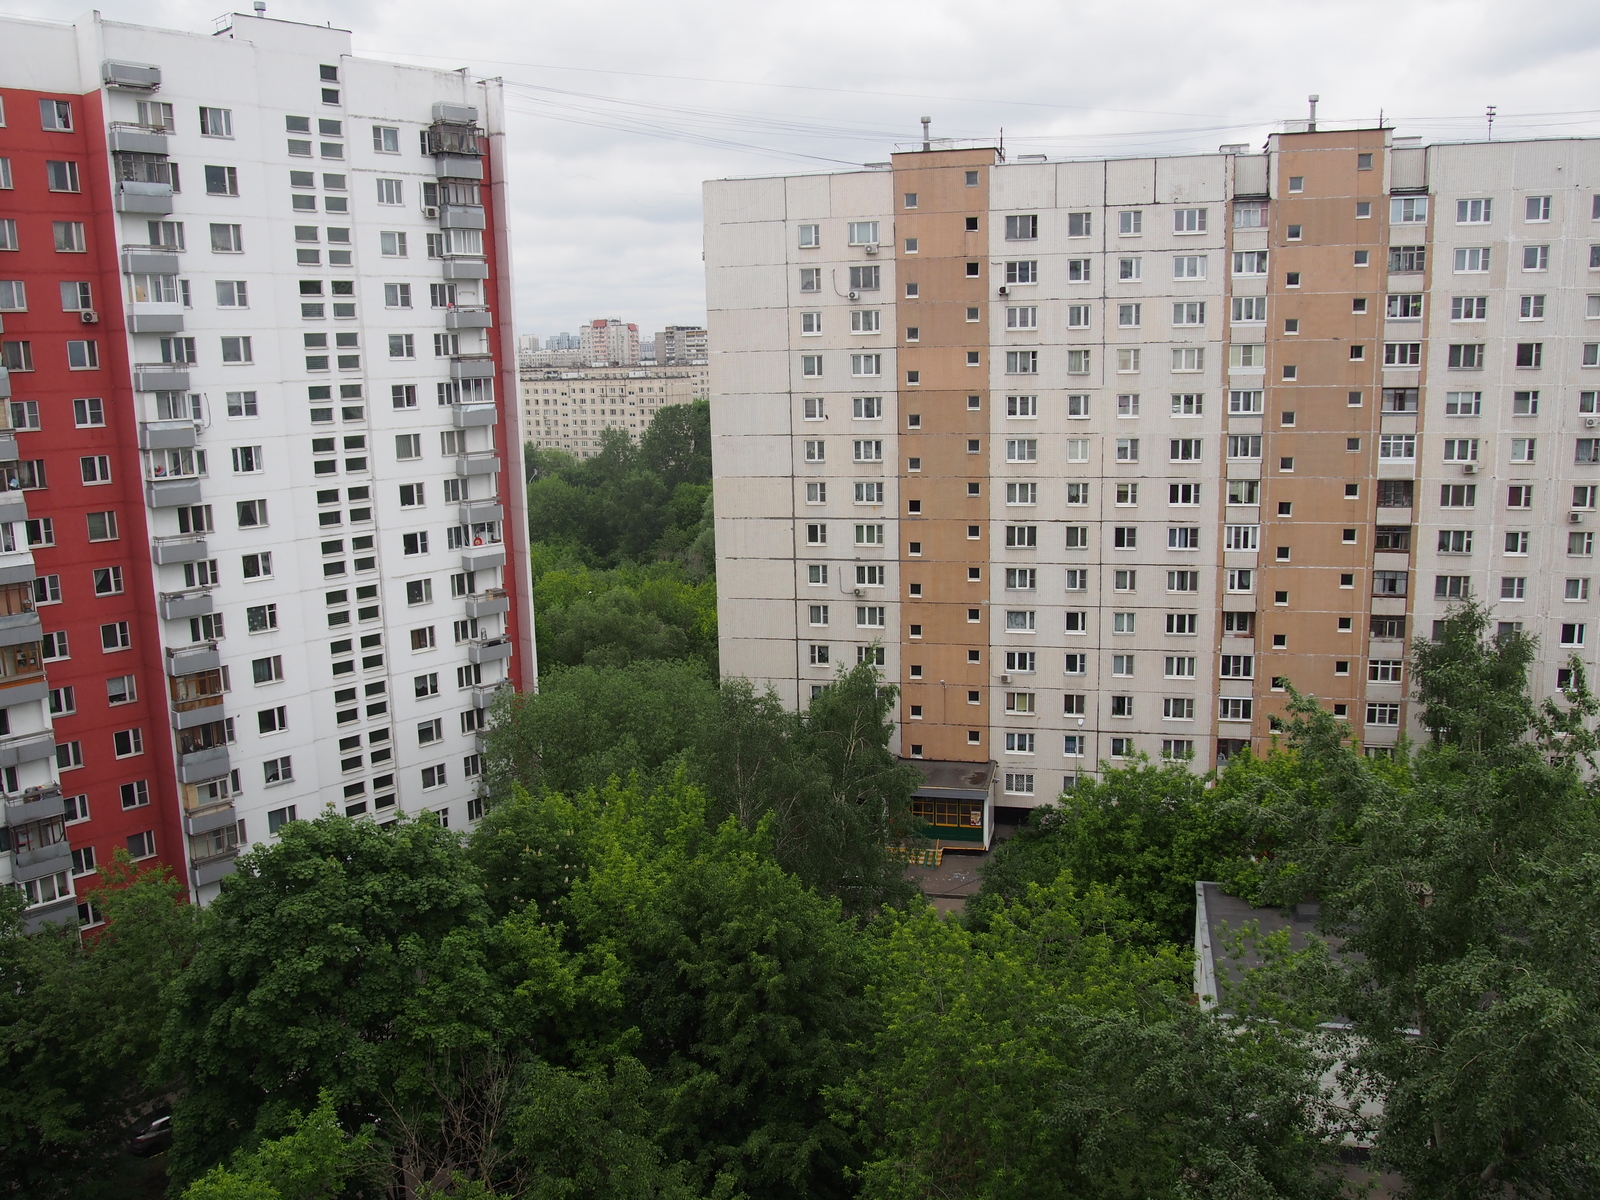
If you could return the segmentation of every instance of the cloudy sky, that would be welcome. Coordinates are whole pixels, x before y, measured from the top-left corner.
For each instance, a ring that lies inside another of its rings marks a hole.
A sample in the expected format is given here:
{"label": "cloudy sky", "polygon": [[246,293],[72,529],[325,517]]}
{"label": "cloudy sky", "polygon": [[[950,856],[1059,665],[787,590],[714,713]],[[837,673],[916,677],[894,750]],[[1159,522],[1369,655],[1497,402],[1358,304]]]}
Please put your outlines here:
{"label": "cloudy sky", "polygon": [[[1176,3],[908,0],[809,0],[805,3],[607,0],[585,4],[423,3],[418,0],[269,0],[268,16],[349,28],[358,53],[505,78],[512,136],[513,233],[520,331],[543,337],[601,315],[636,321],[647,335],[667,323],[703,323],[699,186],[704,178],[833,169],[886,158],[895,143],[917,139],[923,114],[933,117],[935,136],[990,138],[1003,128],[1008,151],[1066,157],[1210,150],[1225,142],[1258,142],[1283,118],[1304,116],[1308,92],[1320,93],[1322,119],[1375,122],[1381,111],[1398,132],[1442,140],[1482,137],[1485,105],[1498,106],[1495,136],[1600,136],[1600,5],[1573,0],[1514,3],[1468,0]],[[100,0],[105,18],[206,31],[226,6],[218,0]],[[65,0],[0,0],[8,13],[70,21],[82,10]]]}

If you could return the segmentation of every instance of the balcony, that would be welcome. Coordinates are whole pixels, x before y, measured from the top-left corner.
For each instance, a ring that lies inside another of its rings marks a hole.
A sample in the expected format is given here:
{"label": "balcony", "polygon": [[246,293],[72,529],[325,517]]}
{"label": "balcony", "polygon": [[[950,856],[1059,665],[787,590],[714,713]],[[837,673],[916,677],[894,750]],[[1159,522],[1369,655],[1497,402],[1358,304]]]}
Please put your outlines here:
{"label": "balcony", "polygon": [[19,457],[18,444],[14,433],[8,430],[0,431],[0,462],[16,462]]}
{"label": "balcony", "polygon": [[191,878],[196,889],[219,881],[223,878],[234,873],[237,866],[236,860],[239,852],[237,848],[230,848],[220,853],[196,859],[191,863]]}
{"label": "balcony", "polygon": [[152,561],[159,566],[195,562],[209,557],[207,541],[205,535],[170,535],[156,537],[152,542]]}
{"label": "balcony", "polygon": [[5,798],[5,823],[8,827],[17,828],[37,821],[58,819],[64,816],[63,796],[55,784],[45,788],[30,789],[19,796]]}
{"label": "balcony", "polygon": [[465,403],[452,406],[453,423],[456,428],[467,428],[493,425],[497,421],[498,414],[496,406],[492,403]]}
{"label": "balcony", "polygon": [[12,393],[12,388],[8,369],[0,365],[0,400],[10,399]]}
{"label": "balcony", "polygon": [[477,686],[471,689],[472,694],[471,699],[474,707],[481,710],[490,708],[503,695],[510,694],[512,689],[509,681],[503,681],[498,684]]}
{"label": "balcony", "polygon": [[121,255],[121,269],[125,274],[176,276],[180,270],[179,252],[170,247],[150,245],[140,246],[124,246]]}
{"label": "balcony", "polygon": [[182,731],[213,723],[223,718],[223,697],[219,695],[212,697],[203,697],[174,705],[174,711],[170,713],[170,724],[175,731]]}
{"label": "balcony", "polygon": [[509,659],[512,653],[512,644],[508,637],[501,636],[490,638],[473,640],[467,644],[469,661],[476,664],[497,662]]}
{"label": "balcony", "polygon": [[211,590],[207,588],[200,588],[186,591],[160,594],[158,603],[161,616],[165,619],[184,619],[214,612],[214,600]]}
{"label": "balcony", "polygon": [[133,369],[134,389],[140,391],[188,391],[190,377],[186,364],[161,363],[157,364],[135,364]]}
{"label": "balcony", "polygon": [[184,310],[180,304],[136,303],[130,304],[128,311],[128,329],[129,333],[158,334],[181,333],[185,327]]}
{"label": "balcony", "polygon": [[38,690],[45,678],[39,645],[32,643],[20,643],[12,646],[0,646],[0,700],[7,706],[23,702],[28,699],[42,698]]}
{"label": "balcony", "polygon": [[67,895],[50,902],[29,908],[23,913],[23,933],[30,935],[42,932],[47,925],[76,925],[78,921],[77,910],[77,899],[75,895]]}
{"label": "balcony", "polygon": [[504,566],[506,562],[506,553],[503,545],[496,544],[462,549],[462,568],[467,571],[484,570]]}
{"label": "balcony", "polygon": [[497,371],[493,356],[486,353],[482,354],[464,353],[452,357],[450,365],[450,375],[452,380],[483,379],[491,379],[496,375]]}
{"label": "balcony", "polygon": [[[170,479],[147,481],[145,487],[147,503],[152,508],[174,507],[198,504],[203,496],[200,476],[190,478]],[[182,558],[162,559],[157,558],[157,562],[173,562],[194,561],[194,558]]]}
{"label": "balcony", "polygon": [[456,125],[476,126],[480,114],[475,106],[443,101],[435,101],[432,106],[432,122]]}
{"label": "balcony", "polygon": [[196,446],[196,425],[191,419],[143,421],[139,424],[138,447],[146,450],[159,449],[190,448]]}
{"label": "balcony", "polygon": [[156,215],[171,214],[174,210],[173,190],[170,183],[145,182],[130,180],[123,180],[118,182],[114,205],[116,211],[135,214]]}
{"label": "balcony", "polygon": [[28,582],[36,578],[37,573],[30,550],[23,549],[15,552],[0,552],[0,584]]}
{"label": "balcony", "polygon": [[454,154],[435,154],[435,169],[437,177],[443,179],[448,178],[481,181],[485,178],[482,157]]}
{"label": "balcony", "polygon": [[484,329],[491,328],[493,324],[492,312],[485,306],[451,308],[446,311],[446,329],[453,330]]}
{"label": "balcony", "polygon": [[467,525],[502,521],[504,516],[503,506],[496,502],[479,500],[461,504],[458,510],[459,523]]}
{"label": "balcony", "polygon": [[459,478],[496,474],[501,471],[501,461],[494,452],[477,452],[456,457],[455,472]]}
{"label": "balcony", "polygon": [[13,850],[13,880],[18,882],[38,878],[69,868],[71,859],[71,849],[67,839],[63,839],[48,845]]}
{"label": "balcony", "polygon": [[40,619],[36,613],[29,611],[7,615],[0,615],[0,646],[9,646],[27,643],[38,643],[42,636]]}
{"label": "balcony", "polygon": [[187,833],[192,836],[204,834],[236,823],[238,819],[234,806],[230,802],[186,818]]}
{"label": "balcony", "polygon": [[102,63],[102,79],[105,86],[139,92],[154,92],[160,88],[162,79],[161,67],[157,66],[124,62],[105,59]]}
{"label": "balcony", "polygon": [[[26,676],[0,679],[0,705],[11,706],[47,699],[50,689],[44,677],[41,669],[30,678]],[[33,653],[33,648],[29,646],[26,653]]]}
{"label": "balcony", "polygon": [[486,228],[485,209],[480,205],[447,205],[442,206],[440,214],[440,224],[442,228],[474,229],[481,230]]}
{"label": "balcony", "polygon": [[503,589],[491,589],[484,592],[464,596],[466,615],[470,618],[482,618],[509,612],[509,600],[507,592]]}
{"label": "balcony", "polygon": [[55,750],[54,732],[48,729],[35,733],[0,739],[0,768],[12,767],[53,757]]}
{"label": "balcony", "polygon": [[167,648],[166,674],[172,678],[210,671],[220,671],[220,655],[214,642],[202,642],[189,647],[171,647]]}
{"label": "balcony", "polygon": [[225,745],[209,747],[178,755],[178,776],[181,783],[199,783],[227,775],[230,768],[229,750]]}
{"label": "balcony", "polygon": [[114,153],[121,152],[160,155],[169,154],[167,132],[164,127],[125,122],[112,122],[109,127],[108,138],[108,149]]}
{"label": "balcony", "polygon": [[485,257],[448,257],[443,262],[443,279],[455,281],[468,281],[485,280],[488,276],[488,267]]}
{"label": "balcony", "polygon": [[26,493],[19,490],[14,491],[0,492],[0,522],[9,522],[23,520],[28,516]]}

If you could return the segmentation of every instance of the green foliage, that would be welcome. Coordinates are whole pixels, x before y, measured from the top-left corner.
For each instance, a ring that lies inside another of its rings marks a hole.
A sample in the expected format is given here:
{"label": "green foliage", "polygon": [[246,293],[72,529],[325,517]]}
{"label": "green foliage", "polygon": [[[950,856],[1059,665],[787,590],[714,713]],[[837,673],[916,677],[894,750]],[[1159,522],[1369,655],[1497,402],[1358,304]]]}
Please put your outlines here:
{"label": "green foliage", "polygon": [[702,737],[701,730],[717,709],[718,691],[711,679],[690,663],[640,662],[625,668],[583,666],[545,676],[539,692],[510,696],[494,709],[486,740],[486,781],[493,796],[503,796],[514,782],[534,791],[545,789],[573,794],[604,785],[610,777],[627,778],[636,771],[655,784],[669,779]]}
{"label": "green foliage", "polygon": [[[1228,802],[1226,790],[1213,787],[1211,777],[1196,775],[1183,763],[1152,764],[1141,759],[1128,767],[1106,769],[1099,780],[1086,780],[1053,805],[1034,810],[1027,825],[999,847],[983,868],[983,887],[968,907],[968,917],[980,923],[1006,899],[1017,899],[1028,884],[1050,884],[1062,870],[1086,885],[1102,884],[1117,889],[1140,920],[1148,921],[1164,941],[1191,941],[1194,927],[1194,882],[1198,879],[1219,880],[1233,876],[1247,830],[1243,821]],[[1242,759],[1228,770],[1241,774],[1250,769]]]}
{"label": "green foliage", "polygon": [[107,925],[82,944],[74,927],[53,927],[35,936],[23,936],[20,896],[13,888],[0,889],[0,1178],[31,1196],[88,1198],[123,1194],[114,1157],[124,1149],[132,1113],[161,1093],[170,1077],[149,1075],[164,1014],[162,988],[194,952],[196,911],[183,901],[183,887],[165,870],[136,869],[123,850],[105,867],[94,897]]}
{"label": "green foliage", "polygon": [[425,1052],[482,1044],[495,1024],[495,1000],[485,967],[488,908],[475,873],[456,838],[429,816],[387,829],[331,816],[285,826],[277,843],[246,855],[202,919],[200,949],[168,991],[163,1062],[186,1079],[186,1092],[175,1107],[172,1173],[180,1184],[195,1179],[254,1133],[271,1137],[283,1131],[292,1111],[313,1106],[324,1088],[342,1112],[373,1112],[387,1089],[409,1097],[424,1085],[417,1067]]}
{"label": "green foliage", "polygon": [[[532,1200],[693,1200],[705,1194],[691,1182],[693,1173],[683,1163],[668,1163],[655,1138],[655,1099],[649,1074],[634,1058],[622,1057],[612,1067],[598,1066],[578,1072],[540,1064],[527,1089],[528,1102],[517,1113],[510,1130],[514,1151],[530,1181],[525,1194]],[[713,1196],[732,1195],[726,1175],[714,1187]]]}
{"label": "green foliage", "polygon": [[712,823],[733,815],[747,831],[768,820],[778,862],[827,894],[839,896],[856,913],[910,893],[886,847],[911,834],[910,797],[919,777],[888,751],[894,695],[869,664],[844,672],[800,714],[787,712],[772,694],[758,694],[744,681],[728,680],[719,688],[686,663],[641,662],[624,669],[581,667],[548,676],[539,693],[511,697],[496,709],[486,739],[486,777],[492,796],[505,796],[513,786],[574,793],[637,773],[650,786],[663,786],[680,771],[712,797]]}
{"label": "green foliage", "polygon": [[634,1053],[653,1076],[658,1090],[657,1140],[669,1158],[691,1163],[703,1185],[725,1174],[751,1195],[799,1197],[837,1195],[848,1144],[825,1120],[822,1092],[843,1078],[849,1042],[861,1034],[859,1001],[865,973],[860,943],[834,901],[824,900],[775,863],[764,827],[750,832],[731,820],[711,826],[709,799],[680,782],[651,793],[611,786],[597,800],[587,873],[578,878],[561,906],[575,938],[593,954],[614,958],[623,968],[618,1023],[634,1031]]}
{"label": "green foliage", "polygon": [[643,660],[684,660],[698,663],[709,679],[718,675],[714,540],[709,449],[709,405],[699,402],[660,409],[637,446],[622,429],[604,431],[601,451],[582,461],[562,451],[526,448],[532,575],[539,659],[543,670],[563,666],[616,667]]}
{"label": "green foliage", "polygon": [[716,678],[718,660],[715,582],[708,578],[692,584],[679,564],[670,561],[601,571],[546,552],[537,563],[533,597],[536,614],[539,659],[542,671],[563,666],[617,667],[641,660],[684,660],[696,662],[707,678]]}
{"label": "green foliage", "polygon": [[1268,894],[1287,901],[1310,889],[1321,898],[1324,929],[1348,946],[1329,1006],[1353,1019],[1363,1035],[1346,1075],[1352,1093],[1384,1099],[1375,1137],[1380,1160],[1404,1175],[1411,1195],[1442,1198],[1589,1194],[1600,1188],[1600,1124],[1593,1118],[1600,1085],[1600,957],[1594,938],[1600,835],[1593,787],[1580,770],[1594,743],[1585,726],[1596,708],[1579,675],[1565,705],[1535,710],[1525,694],[1531,646],[1518,636],[1486,641],[1487,614],[1471,605],[1452,613],[1437,644],[1419,644],[1413,659],[1432,742],[1407,761],[1389,764],[1364,758],[1343,740],[1344,729],[1305,698],[1295,698],[1289,737],[1300,767],[1270,807],[1285,849],[1263,880]]}
{"label": "green foliage", "polygon": [[711,458],[709,402],[697,401],[687,405],[674,405],[659,409],[640,442],[640,458],[643,464],[655,474],[671,489],[686,484],[708,485],[711,478]]}
{"label": "green foliage", "polygon": [[1336,1191],[1322,1169],[1329,1149],[1308,1131],[1318,1106],[1314,1052],[1296,1032],[1265,1025],[1231,1033],[1180,1001],[1188,990],[1189,956],[1170,945],[1151,945],[1151,932],[1116,894],[1096,884],[1081,893],[1064,871],[1046,886],[1030,881],[1015,898],[997,898],[981,931],[941,919],[927,906],[887,918],[871,995],[876,1010],[867,1066],[833,1096],[873,1148],[862,1174],[862,1195],[869,1198],[982,1197],[997,1200],[1056,1197],[1328,1196]]}
{"label": "green foliage", "polygon": [[561,451],[525,449],[531,540],[563,548],[577,563],[601,568],[664,560],[679,562],[688,581],[699,582],[715,571],[711,537],[709,404],[702,402],[660,408],[637,446],[624,430],[608,429],[601,435],[602,450],[583,460]]}
{"label": "green foliage", "polygon": [[371,1125],[350,1136],[338,1124],[331,1095],[324,1089],[315,1108],[309,1115],[293,1111],[286,1120],[291,1132],[282,1137],[262,1142],[253,1151],[236,1153],[230,1167],[217,1166],[182,1192],[182,1200],[321,1200],[346,1194],[346,1185],[356,1177],[381,1178]]}

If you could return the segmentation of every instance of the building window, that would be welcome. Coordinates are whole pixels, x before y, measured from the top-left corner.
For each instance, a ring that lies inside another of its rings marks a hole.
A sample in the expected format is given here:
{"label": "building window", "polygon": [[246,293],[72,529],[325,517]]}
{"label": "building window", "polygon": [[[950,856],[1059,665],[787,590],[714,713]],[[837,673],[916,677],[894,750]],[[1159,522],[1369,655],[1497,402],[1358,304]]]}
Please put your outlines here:
{"label": "building window", "polygon": [[76,193],[80,191],[79,164],[74,161],[46,161],[48,189],[53,192]]}

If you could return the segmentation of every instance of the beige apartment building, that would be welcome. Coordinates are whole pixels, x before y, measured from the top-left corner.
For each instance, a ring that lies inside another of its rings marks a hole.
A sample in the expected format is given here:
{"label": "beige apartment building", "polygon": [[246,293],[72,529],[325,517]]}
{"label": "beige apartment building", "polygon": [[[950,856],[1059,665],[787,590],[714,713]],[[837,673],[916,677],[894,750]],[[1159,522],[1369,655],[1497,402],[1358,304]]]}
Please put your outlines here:
{"label": "beige apartment building", "polygon": [[834,174],[708,182],[705,200],[722,667],[803,704],[841,666],[872,657],[901,688],[898,752],[911,759],[994,765],[996,804],[1025,807],[1050,800],[1082,773],[1135,756],[1186,757],[1205,770],[1245,746],[1265,749],[1292,685],[1325,701],[1373,753],[1418,730],[1405,666],[1408,644],[1467,594],[1489,602],[1500,624],[1538,635],[1537,691],[1556,693],[1571,654],[1594,663],[1594,543],[1600,472],[1600,141],[1562,140],[1428,145],[1381,128],[1310,132],[1302,125],[1254,151],[1101,161],[1006,161],[992,148],[897,153],[886,167]]}
{"label": "beige apartment building", "polygon": [[685,404],[709,397],[709,368],[704,365],[647,368],[618,366],[577,369],[523,369],[519,383],[527,439],[537,448],[564,449],[583,459],[600,451],[600,433],[607,428],[624,429],[637,442],[658,410],[668,405]]}

